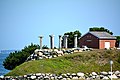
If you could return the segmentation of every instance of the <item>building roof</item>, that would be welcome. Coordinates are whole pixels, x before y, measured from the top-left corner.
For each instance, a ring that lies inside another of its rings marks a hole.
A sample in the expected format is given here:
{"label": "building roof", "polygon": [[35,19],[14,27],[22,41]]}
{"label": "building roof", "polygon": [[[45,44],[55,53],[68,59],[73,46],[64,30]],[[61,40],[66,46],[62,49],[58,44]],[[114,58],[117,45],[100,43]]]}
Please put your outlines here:
{"label": "building roof", "polygon": [[87,32],[99,38],[100,39],[116,39],[116,37],[111,35],[112,34],[110,34],[106,32],[94,31],[89,31],[91,32]]}

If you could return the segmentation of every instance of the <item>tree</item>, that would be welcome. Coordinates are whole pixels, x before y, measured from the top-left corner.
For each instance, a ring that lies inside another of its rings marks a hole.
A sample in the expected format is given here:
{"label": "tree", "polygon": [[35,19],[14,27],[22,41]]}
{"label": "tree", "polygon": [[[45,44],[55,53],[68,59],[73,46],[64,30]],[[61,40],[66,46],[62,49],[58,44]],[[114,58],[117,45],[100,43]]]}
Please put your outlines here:
{"label": "tree", "polygon": [[110,30],[103,28],[105,27],[99,27],[101,28],[97,27],[92,27],[94,28],[89,28],[89,31],[103,31],[107,32],[112,35],[113,35],[113,31],[112,33]]}
{"label": "tree", "polygon": [[[80,36],[81,38],[81,33],[77,30],[73,32],[68,32],[63,34],[66,35],[68,35],[68,48],[73,48],[74,46],[74,35],[77,34],[77,40]],[[61,42],[63,43],[63,41]],[[62,44],[62,45],[63,45],[64,44]]]}
{"label": "tree", "polygon": [[31,43],[31,45],[23,47],[25,48],[20,51],[17,51],[10,53],[8,57],[5,57],[7,58],[3,61],[3,65],[5,69],[11,70],[15,68],[17,66],[25,62],[28,57],[34,52],[34,50],[39,48],[39,46]]}
{"label": "tree", "polygon": [[49,49],[47,45],[43,45],[42,49]]}

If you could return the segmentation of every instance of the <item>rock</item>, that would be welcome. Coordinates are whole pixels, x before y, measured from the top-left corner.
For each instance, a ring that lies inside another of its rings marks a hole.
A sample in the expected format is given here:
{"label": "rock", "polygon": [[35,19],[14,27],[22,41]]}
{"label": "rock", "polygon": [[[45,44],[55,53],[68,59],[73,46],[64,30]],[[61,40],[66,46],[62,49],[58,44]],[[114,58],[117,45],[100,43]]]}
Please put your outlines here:
{"label": "rock", "polygon": [[120,74],[118,74],[117,77],[120,78]]}
{"label": "rock", "polygon": [[27,75],[22,76],[25,78],[27,78]]}
{"label": "rock", "polygon": [[114,74],[113,73],[112,78],[117,79],[118,77]]}
{"label": "rock", "polygon": [[67,78],[63,78],[62,80],[69,80]]}
{"label": "rock", "polygon": [[52,76],[51,78],[50,76],[50,80],[54,80],[56,79]]}
{"label": "rock", "polygon": [[61,74],[63,78],[67,78],[68,77],[67,74]]}
{"label": "rock", "polygon": [[84,77],[84,73],[78,72],[77,75],[79,77]]}
{"label": "rock", "polygon": [[54,49],[55,52],[59,51],[57,50],[59,49]]}
{"label": "rock", "polygon": [[59,77],[58,75],[58,79],[62,79],[64,78],[60,75]]}
{"label": "rock", "polygon": [[29,77],[32,79],[36,79],[36,76],[31,75],[33,76]]}
{"label": "rock", "polygon": [[56,58],[58,56],[54,55],[53,54],[53,58]]}
{"label": "rock", "polygon": [[73,73],[70,75],[75,76],[76,76],[76,73]]}
{"label": "rock", "polygon": [[95,74],[93,77],[92,75],[92,79],[95,79],[96,78]]}
{"label": "rock", "polygon": [[38,52],[38,55],[41,56],[44,54],[42,52]]}
{"label": "rock", "polygon": [[36,76],[41,76],[41,73],[36,73]]}
{"label": "rock", "polygon": [[72,74],[68,73],[67,72],[67,76],[70,76]]}
{"label": "rock", "polygon": [[120,74],[120,71],[115,71],[115,73],[116,75]]}
{"label": "rock", "polygon": [[99,73],[105,76],[109,75],[108,74],[107,72],[101,72]]}
{"label": "rock", "polygon": [[109,79],[106,75],[105,77],[104,75],[103,80],[108,80]]}
{"label": "rock", "polygon": [[66,78],[68,80],[72,80],[70,78]]}
{"label": "rock", "polygon": [[49,76],[45,76],[44,78],[45,80],[48,79],[49,80],[50,79]]}
{"label": "rock", "polygon": [[92,72],[93,77],[94,76],[97,76],[97,73],[96,72]]}
{"label": "rock", "polygon": [[74,80],[78,80],[80,78],[76,77],[71,78]]}
{"label": "rock", "polygon": [[109,75],[113,74],[113,72],[108,72]]}

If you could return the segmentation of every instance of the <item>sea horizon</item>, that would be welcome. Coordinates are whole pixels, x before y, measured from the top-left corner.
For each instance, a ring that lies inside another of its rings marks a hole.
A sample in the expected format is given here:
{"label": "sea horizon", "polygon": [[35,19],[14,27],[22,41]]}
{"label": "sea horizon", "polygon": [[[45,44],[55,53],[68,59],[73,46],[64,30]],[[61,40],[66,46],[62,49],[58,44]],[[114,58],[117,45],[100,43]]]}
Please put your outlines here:
{"label": "sea horizon", "polygon": [[7,73],[11,71],[6,69],[5,69],[3,65],[3,61],[4,61],[6,57],[8,57],[11,52],[17,51],[19,50],[0,50],[0,76],[3,75],[7,74]]}

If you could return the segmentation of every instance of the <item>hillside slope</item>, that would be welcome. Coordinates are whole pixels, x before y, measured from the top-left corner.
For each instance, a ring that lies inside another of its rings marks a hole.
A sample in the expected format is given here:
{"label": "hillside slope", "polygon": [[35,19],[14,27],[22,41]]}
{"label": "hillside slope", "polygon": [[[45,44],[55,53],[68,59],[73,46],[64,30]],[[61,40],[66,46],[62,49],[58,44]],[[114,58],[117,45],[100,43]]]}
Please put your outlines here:
{"label": "hillside slope", "polygon": [[47,59],[32,61],[26,62],[22,64],[21,65],[16,67],[16,68],[7,74],[5,75],[14,76],[27,74],[34,73],[53,73],[57,74],[66,73],[70,72],[68,73],[84,72],[86,73],[87,72],[89,73],[93,71],[97,72],[104,71],[110,71],[110,66],[109,61],[112,59],[114,63],[113,66],[113,70],[116,71],[114,70],[119,70],[120,72],[120,50],[97,50],[93,51],[85,52],[76,53],[72,54],[59,57],[51,59]]}

